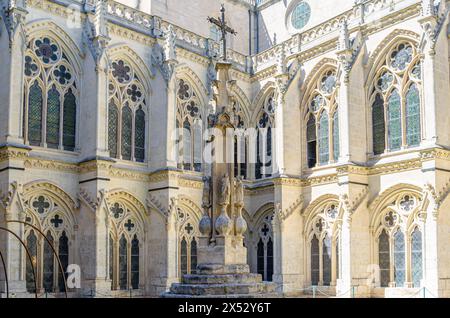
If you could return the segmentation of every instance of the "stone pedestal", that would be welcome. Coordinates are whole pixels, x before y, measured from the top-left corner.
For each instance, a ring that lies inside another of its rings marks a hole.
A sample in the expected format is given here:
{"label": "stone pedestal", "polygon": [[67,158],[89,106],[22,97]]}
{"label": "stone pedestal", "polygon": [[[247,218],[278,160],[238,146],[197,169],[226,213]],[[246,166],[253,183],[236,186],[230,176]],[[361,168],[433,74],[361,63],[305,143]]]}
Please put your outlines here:
{"label": "stone pedestal", "polygon": [[232,265],[202,264],[197,267],[197,274],[189,275],[184,275],[181,283],[173,284],[169,293],[164,294],[163,297],[170,298],[190,298],[194,297],[209,298],[252,298],[277,297],[275,290],[275,283],[267,282],[262,282],[262,275],[250,273],[248,265],[244,264],[240,265]]}

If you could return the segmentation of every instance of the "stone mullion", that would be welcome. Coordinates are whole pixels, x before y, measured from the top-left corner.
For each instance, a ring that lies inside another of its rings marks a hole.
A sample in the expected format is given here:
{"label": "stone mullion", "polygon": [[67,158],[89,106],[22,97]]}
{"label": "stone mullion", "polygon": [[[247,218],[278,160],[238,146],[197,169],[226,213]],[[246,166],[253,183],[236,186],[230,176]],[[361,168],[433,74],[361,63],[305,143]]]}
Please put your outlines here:
{"label": "stone mullion", "polygon": [[[53,279],[54,283],[53,284],[53,288],[54,292],[59,292],[59,277],[60,271],[59,264],[57,260],[58,257],[59,259],[59,238],[55,237],[53,242],[53,246],[56,252],[56,256],[52,250],[53,260]],[[64,272],[60,274],[64,275]],[[47,242],[44,243],[47,244]]]}
{"label": "stone mullion", "polygon": [[411,255],[412,247],[411,242],[412,244],[411,235],[408,234],[410,233],[405,233],[405,282],[405,286],[403,287],[413,287],[412,278],[412,260]]}
{"label": "stone mullion", "polygon": [[[385,152],[389,152],[390,151],[389,146],[389,132],[388,113],[389,109],[387,101],[388,100],[388,96],[383,96],[384,101],[383,105],[384,109],[384,119],[385,137]],[[374,139],[374,136],[373,137]]]}
{"label": "stone mullion", "polygon": [[29,98],[29,83],[25,81],[24,87],[24,98],[22,110],[23,112],[23,119],[21,123],[22,127],[22,132],[23,136],[22,137],[24,141],[25,144],[29,144],[28,135],[28,118]]}
{"label": "stone mullion", "polygon": [[323,236],[319,237],[319,281],[318,285],[320,286],[323,286],[323,237],[321,237]]}
{"label": "stone mullion", "polygon": [[131,239],[127,240],[127,290],[130,290],[131,288]]}
{"label": "stone mullion", "polygon": [[395,281],[395,270],[394,265],[395,261],[394,250],[394,242],[393,237],[390,232],[389,235],[389,254],[390,252],[389,259],[390,257],[389,267],[390,281],[388,284],[389,287],[393,286],[393,285]]}

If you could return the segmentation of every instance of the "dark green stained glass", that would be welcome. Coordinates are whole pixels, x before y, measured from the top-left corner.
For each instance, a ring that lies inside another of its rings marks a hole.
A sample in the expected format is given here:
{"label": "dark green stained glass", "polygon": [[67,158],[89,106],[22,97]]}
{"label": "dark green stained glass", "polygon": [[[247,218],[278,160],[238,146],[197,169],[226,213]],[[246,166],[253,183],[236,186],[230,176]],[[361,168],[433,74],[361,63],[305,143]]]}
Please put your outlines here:
{"label": "dark green stained glass", "polygon": [[315,119],[313,115],[311,115],[308,121],[307,126],[307,148],[308,166],[309,168],[313,168],[316,164],[317,160],[316,155],[317,152],[316,147],[317,143],[316,132],[316,123]]}
{"label": "dark green stained glass", "polygon": [[35,283],[33,273],[33,266],[36,274],[37,254],[37,238],[33,230],[28,235],[26,244],[33,262],[32,264],[27,256],[26,261],[26,288],[28,292],[33,293],[35,292]]}
{"label": "dark green stained glass", "polygon": [[76,99],[70,88],[64,97],[63,122],[63,145],[65,150],[72,151],[75,149],[76,123]]}
{"label": "dark green stained glass", "polygon": [[339,121],[338,110],[336,109],[333,116],[333,159],[335,162],[338,161],[340,155],[339,126]]}
{"label": "dark green stained glass", "polygon": [[[45,291],[48,292],[53,292],[54,288],[54,257],[53,252],[51,248],[48,243],[45,240],[44,244],[43,259],[43,286]],[[48,240],[53,244],[53,238],[49,231],[47,235]]]}
{"label": "dark green stained glass", "polygon": [[325,237],[323,240],[322,244],[322,248],[323,278],[323,282],[324,286],[329,286],[331,282],[331,260],[332,244],[331,239],[327,233]]}
{"label": "dark green stained glass", "polygon": [[423,260],[422,247],[422,234],[419,228],[416,227],[412,233],[411,244],[412,245],[411,250],[412,275],[412,279],[414,287],[420,287],[420,281],[422,280],[423,276],[422,264]]}
{"label": "dark green stained glass", "polygon": [[128,246],[127,240],[124,235],[122,235],[119,244],[119,288],[122,290],[127,290],[128,288],[128,265],[127,244]]}
{"label": "dark green stained glass", "polygon": [[43,105],[42,90],[36,80],[30,88],[28,100],[28,139],[30,144],[33,145],[39,146],[42,140],[42,109]]}
{"label": "dark green stained glass", "polygon": [[384,107],[384,103],[383,99],[380,94],[377,94],[374,102],[372,106],[372,118],[373,140],[373,150],[374,154],[382,154],[385,150],[385,130]]}
{"label": "dark green stained glass", "polygon": [[191,274],[195,274],[196,273],[197,265],[197,243],[195,239],[193,239],[191,243],[191,253],[190,257],[191,265]]}
{"label": "dark green stained glass", "polygon": [[416,146],[420,144],[421,135],[420,130],[420,100],[419,91],[414,83],[409,89],[406,95],[406,137],[408,146]]}
{"label": "dark green stained glass", "polygon": [[68,276],[67,272],[67,268],[69,264],[69,241],[65,231],[63,231],[59,239],[59,248],[58,255],[62,266],[64,271],[64,273],[59,272],[58,279],[58,284],[60,292],[64,291],[64,287],[65,285],[64,280],[66,280]]}
{"label": "dark green stained glass", "polygon": [[187,242],[185,238],[183,238],[180,245],[180,258],[181,270],[181,274],[183,275],[188,273],[188,259],[187,246]]}
{"label": "dark green stained glass", "polygon": [[121,146],[121,151],[122,159],[127,160],[131,160],[132,146],[132,112],[129,106],[125,105],[122,110],[122,123]]}
{"label": "dark green stained glass", "polygon": [[319,163],[322,165],[328,164],[329,160],[329,131],[328,118],[328,114],[324,111],[321,115],[319,123]]}
{"label": "dark green stained glass", "polygon": [[49,148],[58,148],[59,146],[60,119],[60,95],[55,86],[53,86],[51,90],[48,92],[47,109],[46,135],[46,143]]}
{"label": "dark green stained glass", "polygon": [[131,246],[131,285],[132,289],[139,289],[139,262],[140,254],[139,241],[137,237],[137,235],[134,235]]}
{"label": "dark green stained glass", "polygon": [[405,280],[405,240],[404,235],[399,229],[394,236],[394,275],[396,287],[403,287]]}
{"label": "dark green stained glass", "polygon": [[379,237],[378,250],[379,263],[380,273],[380,281],[381,287],[388,287],[390,280],[390,250],[389,237],[385,230],[383,230]]}
{"label": "dark green stained glass", "polygon": [[109,105],[108,116],[108,148],[110,152],[110,156],[114,158],[117,158],[117,154],[118,148],[117,150],[118,138],[118,111],[116,106],[114,102],[112,100]]}
{"label": "dark green stained glass", "polygon": [[319,276],[320,272],[319,265],[320,260],[319,247],[319,241],[316,236],[317,235],[314,235],[311,242],[311,285],[316,286],[318,285],[319,281]]}
{"label": "dark green stained glass", "polygon": [[145,161],[145,115],[144,111],[140,108],[136,111],[135,120],[135,157],[136,161],[141,162]]}
{"label": "dark green stained glass", "polygon": [[397,90],[394,90],[388,100],[388,140],[389,150],[392,151],[398,150],[401,148],[402,142],[401,116],[400,96]]}

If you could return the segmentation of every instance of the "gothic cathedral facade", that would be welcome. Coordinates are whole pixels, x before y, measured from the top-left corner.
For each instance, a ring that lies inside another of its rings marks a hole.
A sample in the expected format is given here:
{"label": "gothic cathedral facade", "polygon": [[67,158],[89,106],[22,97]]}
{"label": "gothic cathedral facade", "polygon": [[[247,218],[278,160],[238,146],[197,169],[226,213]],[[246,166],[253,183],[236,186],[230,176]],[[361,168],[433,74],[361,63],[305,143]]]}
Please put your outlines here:
{"label": "gothic cathedral facade", "polygon": [[10,291],[22,297],[45,293],[58,297],[67,288],[71,297],[159,296],[184,274],[196,272],[199,225],[202,214],[202,179],[209,166],[203,152],[207,145],[208,117],[214,105],[215,64],[220,57],[220,31],[205,20],[209,16],[217,16],[222,1],[226,6],[229,25],[239,33],[226,39],[232,80],[227,87],[242,130],[256,132],[236,135],[233,160],[235,173],[245,181],[243,216],[249,225],[244,239],[251,271],[277,284],[277,291],[286,295],[303,295],[316,286],[326,295],[346,297],[396,297],[416,295],[423,290],[426,297],[450,297],[450,45],[449,0],[190,0],[2,0],[0,23],[0,223],[0,294]]}

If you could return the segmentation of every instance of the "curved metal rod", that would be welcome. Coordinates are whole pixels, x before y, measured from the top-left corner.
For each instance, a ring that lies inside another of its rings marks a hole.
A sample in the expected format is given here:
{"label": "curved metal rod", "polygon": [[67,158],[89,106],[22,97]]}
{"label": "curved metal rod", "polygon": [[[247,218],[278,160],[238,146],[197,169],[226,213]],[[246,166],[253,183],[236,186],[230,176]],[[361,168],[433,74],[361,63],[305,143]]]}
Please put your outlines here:
{"label": "curved metal rod", "polygon": [[2,227],[0,227],[0,230],[3,230],[8,232],[17,238],[22,245],[24,247],[30,262],[32,269],[34,279],[35,291],[35,298],[38,298],[37,291],[37,282],[35,270],[33,264],[32,258],[27,246],[26,245],[20,238],[17,234],[10,230],[6,228]]}
{"label": "curved metal rod", "polygon": [[21,221],[13,220],[9,220],[5,222],[8,223],[18,223],[26,225],[31,227],[41,234],[45,239],[51,248],[53,252],[53,253],[56,258],[58,262],[61,273],[63,277],[64,287],[65,297],[68,298],[67,293],[67,284],[64,270],[58,254],[56,252],[51,242],[47,237],[40,229],[33,225],[29,223]]}
{"label": "curved metal rod", "polygon": [[7,299],[8,297],[9,299],[9,286],[8,275],[6,266],[2,252],[0,250],[0,257],[3,265],[5,278],[6,286]]}

